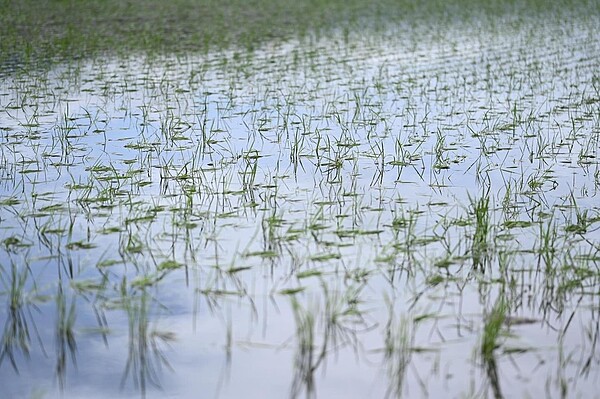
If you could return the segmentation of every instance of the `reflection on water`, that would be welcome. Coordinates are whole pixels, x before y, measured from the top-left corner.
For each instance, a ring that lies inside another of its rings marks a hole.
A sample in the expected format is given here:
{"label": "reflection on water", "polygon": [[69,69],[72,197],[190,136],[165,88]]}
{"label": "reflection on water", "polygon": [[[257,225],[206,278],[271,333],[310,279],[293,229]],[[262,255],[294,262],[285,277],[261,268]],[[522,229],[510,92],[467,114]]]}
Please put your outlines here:
{"label": "reflection on water", "polygon": [[599,185],[600,98],[597,71],[600,53],[594,25],[582,19],[557,27],[552,22],[472,29],[455,26],[428,40],[410,33],[272,43],[252,52],[221,52],[200,56],[95,60],[5,76],[0,83],[0,271],[3,327],[0,354],[0,382],[7,397],[280,397],[591,396],[598,376],[599,209],[596,201]]}
{"label": "reflection on water", "polygon": [[150,298],[144,288],[138,297],[133,293],[128,292],[125,284],[122,285],[122,305],[127,314],[129,330],[128,357],[121,384],[123,385],[128,377],[132,379],[136,388],[140,389],[142,396],[146,395],[147,384],[160,388],[160,375],[163,367],[172,369],[163,350],[164,345],[175,339],[175,333],[170,331],[162,331],[151,327],[148,315]]}
{"label": "reflection on water", "polygon": [[[294,363],[294,373],[291,396],[296,397],[300,396],[303,392],[309,397],[315,396],[315,373],[321,368],[325,368],[328,357],[335,357],[337,352],[347,346],[356,352],[360,347],[360,332],[370,329],[363,317],[363,313],[358,307],[360,303],[360,293],[365,285],[348,286],[343,294],[337,291],[332,291],[324,282],[321,286],[322,292],[322,298],[325,303],[319,304],[309,303],[313,309],[304,309],[295,296],[291,297],[291,302],[296,328],[295,340],[297,345]],[[324,309],[318,309],[321,304]],[[318,336],[320,331],[323,336]]]}
{"label": "reflection on water", "polygon": [[64,390],[66,381],[67,358],[69,356],[75,366],[76,364],[77,347],[74,329],[76,317],[76,303],[74,297],[71,301],[69,305],[67,305],[63,286],[59,284],[56,296],[56,305],[57,313],[55,341],[56,353],[56,373],[59,384],[61,390]]}
{"label": "reflection on water", "polygon": [[11,262],[10,269],[2,268],[3,285],[6,290],[5,292],[8,299],[4,328],[2,338],[2,348],[0,354],[0,362],[9,361],[14,371],[18,373],[18,367],[16,359],[20,355],[28,358],[32,341],[31,334],[36,332],[35,321],[31,313],[31,308],[35,306],[36,295],[24,291],[31,273],[27,268],[20,270],[17,265]]}

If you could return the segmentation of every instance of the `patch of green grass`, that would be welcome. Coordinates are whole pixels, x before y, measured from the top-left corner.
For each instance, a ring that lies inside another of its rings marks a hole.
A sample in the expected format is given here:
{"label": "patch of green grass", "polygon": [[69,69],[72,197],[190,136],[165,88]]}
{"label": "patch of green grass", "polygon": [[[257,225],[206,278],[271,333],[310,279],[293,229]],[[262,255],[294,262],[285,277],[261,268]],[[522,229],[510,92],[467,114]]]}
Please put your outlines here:
{"label": "patch of green grass", "polygon": [[481,349],[481,353],[485,362],[489,361],[493,358],[495,349],[499,346],[498,340],[501,334],[501,330],[507,316],[508,308],[506,302],[501,298],[495,305],[491,312],[486,319],[483,333],[483,337]]}
{"label": "patch of green grass", "polygon": [[472,254],[474,267],[477,268],[484,265],[486,260],[487,252],[490,247],[490,238],[492,226],[490,222],[490,217],[489,196],[486,195],[476,200],[471,200],[472,212],[475,219],[475,230],[472,243]]}
{"label": "patch of green grass", "polygon": [[231,0],[226,2],[210,0],[174,0],[167,2],[159,0],[107,0],[103,1],[85,0],[1,0],[0,8],[0,65],[8,66],[25,62],[41,62],[41,66],[50,59],[69,59],[109,53],[126,54],[132,51],[167,52],[201,51],[235,45],[244,48],[254,48],[265,40],[337,30],[353,33],[364,27],[383,29],[392,25],[420,23],[425,19],[440,24],[455,20],[486,17],[492,21],[500,15],[509,15],[520,19],[522,10],[541,12],[584,13],[591,8],[599,9],[597,2],[585,0],[572,0],[556,4],[533,0],[504,0],[492,2],[465,0],[415,2],[407,0],[376,0],[369,2],[358,0],[283,0]]}

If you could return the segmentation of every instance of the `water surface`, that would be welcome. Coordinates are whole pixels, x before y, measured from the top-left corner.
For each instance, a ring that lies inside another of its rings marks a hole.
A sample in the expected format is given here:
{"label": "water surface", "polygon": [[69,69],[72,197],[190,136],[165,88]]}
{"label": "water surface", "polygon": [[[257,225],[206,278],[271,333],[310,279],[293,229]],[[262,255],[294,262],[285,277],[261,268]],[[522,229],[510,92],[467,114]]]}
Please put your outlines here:
{"label": "water surface", "polygon": [[[489,27],[451,27],[435,35],[398,29],[386,35],[355,35],[269,43],[253,51],[230,50],[201,55],[97,59],[60,65],[46,72],[8,73],[0,83],[0,238],[2,290],[0,380],[7,397],[287,397],[559,397],[594,397],[598,380],[599,260],[598,153],[600,133],[600,44],[595,27],[575,19],[560,25],[541,22]],[[494,336],[493,320],[499,313],[500,324]]]}

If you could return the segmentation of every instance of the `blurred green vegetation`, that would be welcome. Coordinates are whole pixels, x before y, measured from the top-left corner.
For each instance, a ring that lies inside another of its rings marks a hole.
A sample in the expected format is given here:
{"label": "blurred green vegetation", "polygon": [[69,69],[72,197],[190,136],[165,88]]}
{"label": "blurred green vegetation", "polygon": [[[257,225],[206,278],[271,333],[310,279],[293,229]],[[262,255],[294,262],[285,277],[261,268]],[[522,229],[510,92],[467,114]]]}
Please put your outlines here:
{"label": "blurred green vegetation", "polygon": [[465,0],[431,1],[395,0],[168,0],[0,0],[0,62],[25,62],[33,60],[63,59],[104,54],[126,54],[132,51],[166,52],[201,51],[235,45],[252,49],[265,40],[310,34],[325,34],[333,30],[356,32],[365,29],[385,29],[398,24],[418,24],[422,23],[443,24],[462,22],[476,18],[486,23],[495,21],[499,16],[513,15],[520,18],[529,14],[542,14],[567,16],[571,13],[598,15],[599,2],[590,0],[569,0],[558,3],[538,0],[495,0],[487,1]]}

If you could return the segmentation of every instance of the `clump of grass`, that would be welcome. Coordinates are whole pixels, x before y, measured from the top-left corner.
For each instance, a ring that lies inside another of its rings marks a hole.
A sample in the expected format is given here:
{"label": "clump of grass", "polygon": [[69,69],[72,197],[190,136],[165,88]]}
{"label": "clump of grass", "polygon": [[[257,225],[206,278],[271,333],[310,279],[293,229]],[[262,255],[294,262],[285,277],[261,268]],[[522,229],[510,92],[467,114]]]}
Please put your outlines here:
{"label": "clump of grass", "polygon": [[489,242],[491,233],[489,199],[488,194],[476,200],[471,200],[472,213],[475,219],[475,230],[471,247],[472,253],[473,265],[475,268],[479,268],[485,265],[485,261],[487,257],[487,253],[490,246]]}
{"label": "clump of grass", "polygon": [[491,312],[487,317],[485,322],[481,347],[481,354],[489,381],[492,387],[494,393],[494,397],[499,398],[503,397],[501,390],[497,367],[496,358],[494,352],[499,346],[499,340],[502,328],[507,318],[508,306],[504,298],[498,299]]}
{"label": "clump of grass", "polygon": [[484,361],[487,362],[493,359],[495,349],[499,346],[498,342],[501,332],[502,327],[507,317],[508,307],[505,300],[501,298],[495,304],[491,312],[487,317],[484,325],[483,338],[481,348],[481,353]]}

